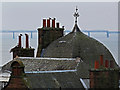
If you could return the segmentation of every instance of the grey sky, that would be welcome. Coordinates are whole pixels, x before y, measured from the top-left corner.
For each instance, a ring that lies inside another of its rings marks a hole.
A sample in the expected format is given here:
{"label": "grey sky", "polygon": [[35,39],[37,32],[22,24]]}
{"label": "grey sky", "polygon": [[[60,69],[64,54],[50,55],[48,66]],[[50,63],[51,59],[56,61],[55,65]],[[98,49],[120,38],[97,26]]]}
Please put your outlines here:
{"label": "grey sky", "polygon": [[2,29],[5,30],[34,30],[38,28],[36,27],[41,27],[42,21],[43,18],[47,18],[51,17],[54,18],[55,16],[60,23],[60,24],[65,26],[65,29],[70,30],[72,29],[74,22],[73,14],[75,10],[75,6],[77,5],[79,10],[80,17],[78,19],[79,22],[78,23],[80,27],[83,31],[85,29],[90,30],[88,29],[97,30],[101,30],[105,29],[110,30],[117,30],[118,28],[118,3],[112,2],[77,2],[67,2],[61,3],[45,2],[47,3],[39,2],[23,2],[19,3],[11,2],[12,3],[5,2],[7,3],[3,3],[2,8]]}

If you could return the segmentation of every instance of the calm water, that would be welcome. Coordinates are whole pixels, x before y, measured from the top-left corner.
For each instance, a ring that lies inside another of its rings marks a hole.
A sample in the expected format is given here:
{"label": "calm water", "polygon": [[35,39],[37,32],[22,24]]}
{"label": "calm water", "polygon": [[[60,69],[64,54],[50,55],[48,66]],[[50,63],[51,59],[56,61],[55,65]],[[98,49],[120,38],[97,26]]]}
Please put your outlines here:
{"label": "calm water", "polygon": [[[14,40],[12,36],[14,35],[11,33],[2,33],[2,52],[1,50],[2,54],[2,65],[6,63],[11,60],[12,60],[12,53],[10,53],[11,48],[12,48],[18,44],[18,37],[20,33],[15,33],[15,38]],[[105,45],[110,51],[114,57],[117,63],[118,61],[118,34],[110,34],[110,36],[111,37],[107,38],[106,33],[105,33],[99,32],[101,33],[91,33],[91,37],[95,38],[96,39]],[[26,33],[29,34],[29,38],[30,44],[31,47],[35,48],[35,55],[36,57],[37,43],[38,43],[37,40],[38,40],[37,37],[37,32],[35,33],[33,33],[33,37],[31,38],[30,39],[31,33]],[[21,33],[23,34],[22,39],[22,46],[25,47],[25,33]],[[87,34],[86,32],[85,34]]]}

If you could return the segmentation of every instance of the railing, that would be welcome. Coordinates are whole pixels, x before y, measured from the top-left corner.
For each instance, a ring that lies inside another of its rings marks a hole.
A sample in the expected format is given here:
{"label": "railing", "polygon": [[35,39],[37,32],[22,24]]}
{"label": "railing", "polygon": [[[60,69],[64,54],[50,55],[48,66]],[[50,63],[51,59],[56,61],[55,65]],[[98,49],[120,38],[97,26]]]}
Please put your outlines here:
{"label": "railing", "polygon": [[15,37],[15,33],[31,33],[31,39],[33,37],[32,33],[37,33],[37,31],[35,30],[25,30],[27,31],[23,30],[25,31],[20,30],[12,31],[4,30],[0,32],[5,33],[12,33],[13,35],[13,40]]}
{"label": "railing", "polygon": [[[81,32],[85,32],[89,34],[87,35],[90,36],[90,33],[100,33],[101,32],[106,33],[108,39],[109,37],[109,35],[112,34],[116,34],[120,33],[120,31],[114,31],[102,30],[84,30]],[[71,31],[67,31],[65,32],[69,32]]]}
{"label": "railing", "polygon": [[[120,33],[120,31],[116,31],[102,30],[82,30],[82,32],[88,33],[88,37],[89,35],[90,37],[91,33],[100,33],[101,32],[106,33],[108,39],[111,33],[112,34],[116,34]],[[37,33],[37,30],[23,30],[25,31],[19,30],[10,31],[6,30],[0,31],[3,33],[12,33],[13,35],[13,40],[15,37],[15,33],[31,33],[31,39],[33,36],[32,34],[35,33]],[[66,33],[69,32],[67,33],[71,32],[68,30],[63,31]]]}

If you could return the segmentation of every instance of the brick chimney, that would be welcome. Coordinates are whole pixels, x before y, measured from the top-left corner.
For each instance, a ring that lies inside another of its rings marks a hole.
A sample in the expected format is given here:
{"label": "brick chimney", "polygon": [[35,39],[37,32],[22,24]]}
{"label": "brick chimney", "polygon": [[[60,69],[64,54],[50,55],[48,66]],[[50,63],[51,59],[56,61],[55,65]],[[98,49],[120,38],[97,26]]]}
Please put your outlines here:
{"label": "brick chimney", "polygon": [[[45,23],[45,19],[44,22],[43,26],[45,26],[41,28],[38,28],[38,47],[36,57],[40,57],[43,49],[48,47],[49,44],[55,40],[56,40],[64,35],[64,27],[60,28],[59,26],[60,25],[56,23],[55,18],[47,18],[46,22],[47,20],[47,24]],[[47,28],[43,28],[45,27],[49,27]]]}
{"label": "brick chimney", "polygon": [[29,48],[29,45],[28,34],[25,34],[26,38],[26,48]]}
{"label": "brick chimney", "polygon": [[8,83],[7,82],[7,86],[6,84],[2,90],[29,90],[27,85],[25,83],[23,79],[25,75],[24,71],[24,67],[23,63],[19,60],[20,61],[17,60],[15,61],[13,61],[11,65],[12,72]]}
{"label": "brick chimney", "polygon": [[[108,68],[109,67],[109,60],[105,60],[105,66],[104,66],[104,64],[103,64],[103,55],[100,56],[100,65],[103,66],[103,67],[101,67],[99,68],[99,62],[98,61],[95,61],[95,66],[94,66],[94,69],[90,69],[90,71],[89,72],[90,74],[89,74],[89,78],[90,78],[90,90],[93,90],[95,88],[95,90],[97,89],[100,89],[100,90],[105,88],[106,89],[106,88],[113,88],[114,89],[114,88],[118,88],[119,87],[119,74],[118,73],[119,73],[119,69],[118,68],[114,69],[113,67],[115,66],[113,65],[113,60],[110,61],[110,66],[111,68]],[[106,67],[105,69],[104,67]],[[113,69],[111,69],[112,67]],[[107,68],[107,69],[106,69]],[[118,90],[118,89],[117,90]]]}
{"label": "brick chimney", "polygon": [[[22,62],[18,60],[14,61],[13,61],[11,65],[12,72],[12,76],[18,76],[22,75],[23,72],[24,74],[24,66]],[[17,72],[16,73],[16,71],[17,71]]]}
{"label": "brick chimney", "polygon": [[90,79],[90,87],[91,89],[90,90],[92,89],[93,90],[95,89],[93,88],[97,88],[94,90],[98,89],[98,90],[102,90],[103,89],[107,90],[107,88],[114,88],[111,90],[114,90],[116,87],[116,90],[119,90],[117,89],[119,86],[119,82],[118,84],[119,80],[119,69],[114,69],[116,70],[112,69],[96,69],[98,70],[91,69],[90,72],[90,77],[89,75]]}

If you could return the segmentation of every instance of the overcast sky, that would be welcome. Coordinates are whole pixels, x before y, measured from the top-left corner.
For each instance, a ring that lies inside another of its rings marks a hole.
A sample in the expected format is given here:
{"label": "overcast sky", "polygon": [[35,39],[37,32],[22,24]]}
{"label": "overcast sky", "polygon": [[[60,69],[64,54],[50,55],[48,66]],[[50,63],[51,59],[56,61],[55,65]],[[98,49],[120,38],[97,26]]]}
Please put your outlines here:
{"label": "overcast sky", "polygon": [[80,16],[78,19],[78,24],[82,30],[104,30],[117,30],[118,28],[118,3],[116,2],[78,2],[67,2],[62,3],[44,2],[46,3],[40,2],[16,2],[7,3],[9,2],[5,2],[3,3],[2,4],[2,29],[5,30],[35,30],[38,28],[36,27],[41,27],[43,18],[49,18],[49,17],[53,18],[55,17],[57,22],[58,21],[59,21],[61,26],[64,25],[66,30],[71,30],[73,27],[74,23],[74,19],[73,14],[75,10],[76,4],[78,7]]}

